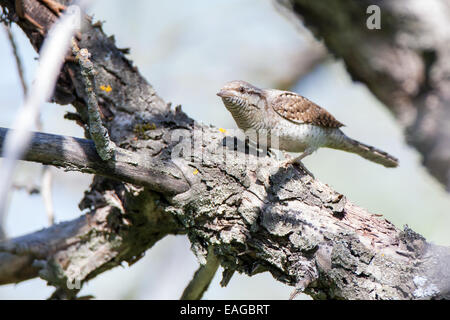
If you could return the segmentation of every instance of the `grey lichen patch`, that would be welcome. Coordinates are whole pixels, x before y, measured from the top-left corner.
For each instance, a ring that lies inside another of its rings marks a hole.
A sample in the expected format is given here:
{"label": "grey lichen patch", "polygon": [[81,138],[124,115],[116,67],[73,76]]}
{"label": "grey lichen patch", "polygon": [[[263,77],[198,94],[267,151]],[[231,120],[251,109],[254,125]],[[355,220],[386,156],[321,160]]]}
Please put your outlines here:
{"label": "grey lichen patch", "polygon": [[352,254],[353,255],[359,258],[359,261],[365,264],[369,264],[371,261],[374,255],[374,253],[362,244],[359,240],[356,239],[349,243],[349,249]]}
{"label": "grey lichen patch", "polygon": [[413,277],[413,281],[417,288],[414,290],[413,294],[415,297],[420,299],[433,297],[435,295],[439,293],[440,291],[437,286],[428,279],[424,277],[418,276]]}
{"label": "grey lichen patch", "polygon": [[[238,213],[243,217],[246,223],[254,228],[257,228],[257,221],[261,213],[261,206],[254,204],[260,204],[259,200],[258,202],[256,196],[250,193],[245,193],[241,201],[240,205],[238,209]],[[252,231],[256,231],[253,228]]]}
{"label": "grey lichen patch", "polygon": [[306,217],[311,214],[318,213],[317,207],[312,207],[298,201],[291,201],[288,205],[282,207],[269,204],[263,208],[261,219],[261,225],[267,229],[271,233],[278,236],[284,236],[296,230],[301,230],[303,224],[306,223],[305,218]]}
{"label": "grey lichen patch", "polygon": [[300,250],[304,252],[311,252],[317,249],[322,239],[321,239],[314,234],[316,233],[311,233],[303,231],[304,232],[296,231],[298,232],[293,232],[289,237],[290,242],[292,243],[293,247]]}
{"label": "grey lichen patch", "polygon": [[268,206],[262,211],[261,220],[261,224],[266,230],[275,235],[280,236],[284,236],[290,233],[297,228],[293,226],[292,222],[286,221],[286,213],[281,210],[281,209],[276,207]]}
{"label": "grey lichen patch", "polygon": [[303,177],[294,167],[290,167],[287,169],[283,169],[273,166],[270,171],[269,182],[271,187],[270,191],[270,196],[269,200],[273,200],[277,199],[280,201],[285,201],[291,199],[298,199],[303,200],[308,198],[309,192],[304,186],[304,182]]}
{"label": "grey lichen patch", "polygon": [[238,225],[234,225],[228,230],[224,230],[220,233],[220,237],[223,243],[228,244],[232,243],[233,242],[238,243],[245,244],[247,239],[246,232],[247,234],[246,230]]}
{"label": "grey lichen patch", "polygon": [[331,258],[333,268],[343,268],[354,272],[357,268],[359,262],[357,258],[352,254],[348,247],[348,243],[344,241],[336,241],[333,247]]}
{"label": "grey lichen patch", "polygon": [[[285,269],[288,257],[282,250],[278,250],[275,245],[270,242],[271,241],[266,241],[261,245],[260,249],[262,249],[265,255],[265,261],[267,262],[278,270],[283,270]],[[280,275],[277,276],[280,277]],[[285,276],[286,278],[286,273]]]}
{"label": "grey lichen patch", "polygon": [[408,251],[412,252],[418,257],[422,255],[425,251],[427,245],[426,242],[425,238],[421,235],[415,232],[406,225],[405,225],[403,231],[399,234],[399,238],[404,246]]}

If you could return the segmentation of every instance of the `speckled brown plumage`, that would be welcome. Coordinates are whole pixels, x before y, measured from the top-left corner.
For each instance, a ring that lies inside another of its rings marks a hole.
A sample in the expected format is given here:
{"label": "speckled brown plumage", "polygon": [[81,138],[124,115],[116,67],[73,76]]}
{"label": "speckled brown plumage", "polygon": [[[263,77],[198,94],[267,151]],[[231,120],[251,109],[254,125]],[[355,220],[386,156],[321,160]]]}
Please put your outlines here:
{"label": "speckled brown plumage", "polygon": [[275,99],[271,105],[273,108],[279,115],[288,120],[297,123],[302,123],[311,124],[327,128],[339,128],[345,125],[340,122],[332,115],[324,109],[306,98],[291,92],[286,92],[281,94]]}
{"label": "speckled brown plumage", "polygon": [[245,132],[252,132],[258,134],[258,144],[265,140],[268,147],[296,153],[303,152],[300,156],[286,162],[287,164],[297,162],[311,154],[318,149],[323,147],[337,149],[357,154],[364,158],[387,167],[398,167],[398,159],[385,152],[346,136],[340,129],[344,125],[328,112],[311,101],[295,93],[273,89],[260,89],[244,81],[238,80],[227,83],[218,94],[222,99],[225,106],[230,112],[236,122],[237,126]]}

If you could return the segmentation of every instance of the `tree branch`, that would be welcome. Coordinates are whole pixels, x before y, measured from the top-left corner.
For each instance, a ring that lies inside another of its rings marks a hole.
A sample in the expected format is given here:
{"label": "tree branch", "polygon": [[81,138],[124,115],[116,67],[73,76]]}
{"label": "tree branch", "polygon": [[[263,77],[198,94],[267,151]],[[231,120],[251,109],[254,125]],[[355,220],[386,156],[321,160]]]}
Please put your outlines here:
{"label": "tree branch", "polygon": [[89,58],[89,52],[85,49],[80,50],[74,38],[72,41],[72,51],[75,59],[79,61],[83,83],[85,87],[85,92],[88,99],[86,102],[87,104],[89,119],[89,133],[96,146],[99,155],[104,161],[112,160],[115,154],[115,146],[113,142],[111,142],[107,129],[103,126],[95,91],[96,86],[94,77],[95,73],[93,65]]}
{"label": "tree branch", "polygon": [[[144,152],[140,153],[130,151],[121,148],[117,148],[115,161],[112,164],[99,158],[94,142],[90,140],[40,133],[34,133],[30,146],[23,160],[44,164],[51,165],[70,171],[77,171],[87,173],[100,175],[117,180],[131,183],[142,186],[148,187],[149,189],[167,194],[177,194],[188,190],[189,186],[179,169],[173,164],[145,154]],[[8,129],[0,128],[0,152],[3,152],[3,145]]]}
{"label": "tree branch", "polygon": [[206,261],[199,268],[194,274],[193,278],[185,289],[180,299],[183,300],[200,300],[208,288],[220,264],[220,262],[217,257],[214,253],[214,249],[211,247],[208,253]]}

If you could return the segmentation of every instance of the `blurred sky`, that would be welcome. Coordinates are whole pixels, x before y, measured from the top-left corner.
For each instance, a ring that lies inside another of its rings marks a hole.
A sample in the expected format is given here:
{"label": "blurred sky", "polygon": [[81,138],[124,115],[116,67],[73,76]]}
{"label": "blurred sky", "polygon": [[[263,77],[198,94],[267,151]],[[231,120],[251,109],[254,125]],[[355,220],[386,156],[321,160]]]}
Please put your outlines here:
{"label": "blurred sky", "polygon": [[[226,81],[242,79],[261,87],[274,87],[291,77],[310,38],[275,10],[270,0],[170,0],[164,1],[134,0],[130,2],[115,0],[96,0],[90,12],[95,13],[95,19],[105,21],[104,29],[108,35],[115,35],[117,46],[131,48],[130,58],[162,98],[175,104],[182,104],[184,111],[196,120],[226,128],[235,128],[234,121],[215,94]],[[402,131],[387,110],[362,84],[351,81],[341,61],[330,58],[297,83],[292,89],[324,107],[347,126],[343,129],[349,136],[388,151],[400,159],[400,168],[390,170],[354,155],[334,150],[322,149],[304,160],[305,165],[321,180],[371,212],[381,213],[399,227],[406,224],[432,242],[450,246],[450,197],[420,164],[420,155],[405,144]],[[126,266],[104,273],[88,283],[80,294],[92,294],[100,299],[178,299],[198,265],[190,249],[187,237],[172,237],[164,239],[147,252],[146,256],[130,268]],[[205,295],[204,299],[287,299],[293,288],[274,281],[268,273],[255,276],[235,275],[226,289],[219,286],[221,269]],[[14,60],[4,32],[0,32],[0,126],[9,127],[23,98]],[[46,227],[47,221],[40,196],[29,196],[24,190],[12,193],[6,227],[9,236],[16,236]],[[57,221],[72,219],[80,215],[78,203],[91,180],[90,176],[54,169],[54,203]],[[63,119],[64,113],[73,107],[46,104],[42,111],[43,131],[53,133],[82,137],[82,130],[72,122]],[[53,291],[41,279],[35,279],[16,285],[0,286],[0,299],[46,299]],[[31,82],[36,65],[37,56],[20,30],[13,27],[25,68],[27,81]],[[24,163],[19,166],[16,178],[19,183],[38,184],[41,172],[40,165]]]}

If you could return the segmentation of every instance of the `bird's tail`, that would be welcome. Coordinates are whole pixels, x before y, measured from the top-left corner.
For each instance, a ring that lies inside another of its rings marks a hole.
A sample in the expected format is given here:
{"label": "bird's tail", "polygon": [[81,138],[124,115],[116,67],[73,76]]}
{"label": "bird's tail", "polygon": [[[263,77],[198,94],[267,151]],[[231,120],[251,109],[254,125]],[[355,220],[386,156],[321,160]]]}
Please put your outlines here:
{"label": "bird's tail", "polygon": [[345,138],[341,140],[339,144],[331,146],[329,147],[333,148],[338,149],[357,154],[362,157],[371,161],[382,165],[389,168],[393,168],[398,167],[399,163],[398,159],[389,154],[374,147],[360,142],[345,136]]}

